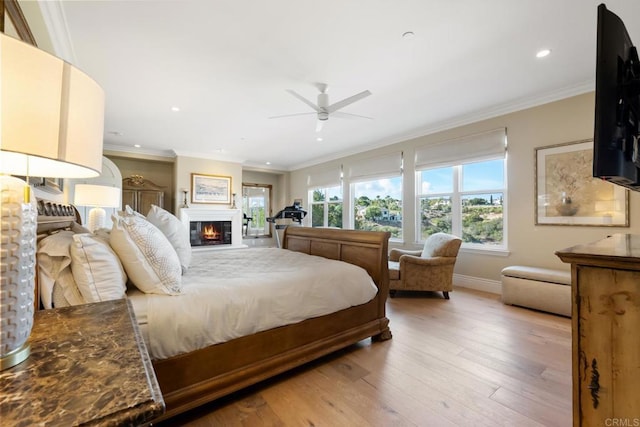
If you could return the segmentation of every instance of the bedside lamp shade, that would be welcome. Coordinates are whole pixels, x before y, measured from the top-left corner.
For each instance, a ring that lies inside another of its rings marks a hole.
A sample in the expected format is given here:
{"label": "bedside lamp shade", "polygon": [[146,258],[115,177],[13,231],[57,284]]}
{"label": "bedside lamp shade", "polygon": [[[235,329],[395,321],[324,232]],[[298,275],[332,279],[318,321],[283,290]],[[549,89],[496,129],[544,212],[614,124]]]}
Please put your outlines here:
{"label": "bedside lamp shade", "polygon": [[0,269],[2,275],[0,283],[0,369],[4,370],[24,361],[30,354],[28,339],[33,324],[35,273],[35,260],[38,214],[35,201],[27,183],[10,175],[62,178],[96,177],[100,174],[102,162],[104,111],[104,92],[92,79],[62,60],[35,47],[0,33],[0,174],[0,188],[1,192]]}
{"label": "bedside lamp shade", "polygon": [[92,79],[66,62],[35,47],[0,33],[1,89],[1,130],[0,143],[2,172],[14,175],[60,178],[98,177],[101,172],[104,119],[104,92]]}
{"label": "bedside lamp shade", "polygon": [[75,188],[74,205],[93,207],[89,213],[87,226],[89,230],[94,231],[99,228],[103,228],[105,223],[106,213],[103,208],[115,208],[120,206],[121,191],[120,188],[107,186],[98,185],[78,184]]}

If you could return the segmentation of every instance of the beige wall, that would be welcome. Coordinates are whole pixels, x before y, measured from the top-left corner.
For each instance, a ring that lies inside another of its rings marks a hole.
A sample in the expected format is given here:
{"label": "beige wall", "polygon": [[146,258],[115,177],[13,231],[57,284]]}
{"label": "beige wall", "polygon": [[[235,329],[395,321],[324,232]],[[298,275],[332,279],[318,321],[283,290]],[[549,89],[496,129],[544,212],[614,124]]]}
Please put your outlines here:
{"label": "beige wall", "polygon": [[[178,193],[182,188],[189,189],[189,193],[188,198],[190,206],[201,208],[209,208],[214,209],[229,208],[230,204],[191,204],[191,173],[210,175],[228,176],[231,177],[232,189],[232,193],[236,193],[239,205],[241,201],[240,199],[242,192],[242,165],[238,163],[225,162],[221,161],[183,156],[177,156],[175,163],[175,188]],[[177,213],[179,210],[177,206],[181,204],[181,200],[177,200],[174,208]]]}
{"label": "beige wall", "polygon": [[507,256],[490,255],[476,252],[461,252],[455,270],[456,274],[494,281],[500,280],[500,271],[504,266],[521,264],[569,270],[554,254],[555,251],[573,245],[597,240],[613,233],[640,233],[640,221],[634,220],[634,216],[640,209],[640,193],[630,192],[630,227],[536,226],[534,214],[534,149],[538,147],[592,138],[594,114],[594,93],[589,93],[514,113],[509,114],[410,140],[309,168],[297,170],[291,173],[290,193],[296,197],[304,196],[304,203],[308,204],[306,183],[308,172],[313,169],[324,168],[332,164],[343,164],[346,170],[350,162],[377,154],[403,151],[405,162],[404,223],[405,247],[415,247],[415,206],[413,166],[415,148],[437,142],[503,127],[507,127],[508,143],[507,178],[508,186],[507,214],[509,219],[506,225],[509,251]]}

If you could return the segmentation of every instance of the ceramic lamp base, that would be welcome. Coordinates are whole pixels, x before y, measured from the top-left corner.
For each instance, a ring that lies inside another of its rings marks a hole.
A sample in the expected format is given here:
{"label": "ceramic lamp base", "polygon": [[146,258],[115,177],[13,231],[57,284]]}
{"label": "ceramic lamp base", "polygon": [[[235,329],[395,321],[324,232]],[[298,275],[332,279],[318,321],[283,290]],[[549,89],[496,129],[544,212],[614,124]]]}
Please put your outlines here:
{"label": "ceramic lamp base", "polygon": [[99,207],[95,207],[90,210],[88,218],[87,226],[90,231],[94,231],[101,228],[104,228],[105,224],[106,217],[106,213],[104,209]]}
{"label": "ceramic lamp base", "polygon": [[26,182],[11,176],[0,176],[1,235],[0,268],[2,272],[2,279],[0,283],[0,322],[1,326],[0,343],[1,370],[22,362],[29,354],[29,347],[27,341],[33,325],[35,288],[35,263],[37,209],[34,196],[25,191]]}

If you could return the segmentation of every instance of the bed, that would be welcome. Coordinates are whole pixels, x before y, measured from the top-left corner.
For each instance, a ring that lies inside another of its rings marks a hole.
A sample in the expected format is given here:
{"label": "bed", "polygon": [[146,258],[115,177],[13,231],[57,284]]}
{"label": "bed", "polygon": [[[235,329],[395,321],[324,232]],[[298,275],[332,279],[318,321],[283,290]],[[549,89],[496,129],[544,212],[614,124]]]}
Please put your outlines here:
{"label": "bed", "polygon": [[[282,246],[290,256],[305,257],[304,254],[343,262],[360,267],[366,271],[373,290],[364,303],[346,303],[345,307],[281,326],[268,328],[185,352],[168,353],[154,359],[153,365],[167,408],[164,419],[201,405],[365,339],[386,340],[392,338],[385,312],[385,305],[388,292],[388,275],[387,256],[389,233],[300,227],[290,227],[285,230]],[[54,231],[76,227],[76,215],[71,207],[39,202],[38,230],[40,239]],[[207,260],[207,256],[199,253],[193,256],[192,270],[202,269],[197,261]],[[139,292],[129,290],[134,307],[141,305]],[[142,312],[143,328],[149,314]],[[237,255],[242,256],[242,251],[252,252],[246,249],[236,249]],[[235,256],[231,249],[225,257]],[[334,289],[330,293],[334,295],[342,295]]]}

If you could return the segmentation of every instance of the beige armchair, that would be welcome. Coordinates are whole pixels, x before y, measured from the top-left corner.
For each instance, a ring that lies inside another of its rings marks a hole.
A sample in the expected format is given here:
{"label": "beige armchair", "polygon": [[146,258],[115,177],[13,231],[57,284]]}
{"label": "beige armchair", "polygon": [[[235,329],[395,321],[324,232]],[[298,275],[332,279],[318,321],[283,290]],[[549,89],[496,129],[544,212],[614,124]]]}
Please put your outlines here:
{"label": "beige armchair", "polygon": [[461,239],[453,235],[444,233],[435,233],[426,239],[423,250],[412,251],[397,249],[392,249],[389,256],[390,296],[395,296],[396,290],[442,291],[445,299],[449,299],[448,291],[452,291],[453,270],[461,243]]}

